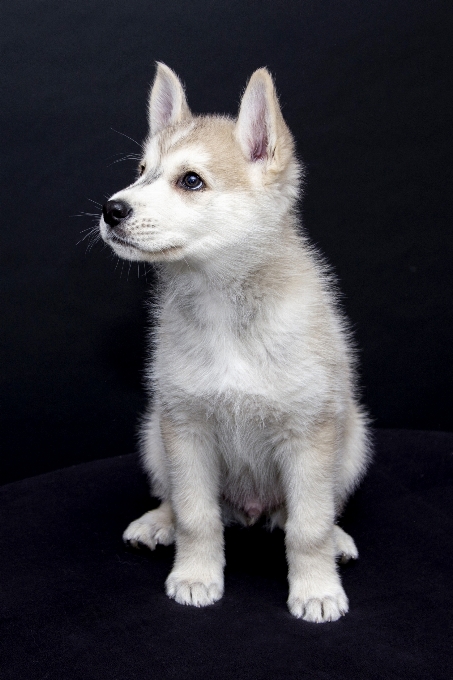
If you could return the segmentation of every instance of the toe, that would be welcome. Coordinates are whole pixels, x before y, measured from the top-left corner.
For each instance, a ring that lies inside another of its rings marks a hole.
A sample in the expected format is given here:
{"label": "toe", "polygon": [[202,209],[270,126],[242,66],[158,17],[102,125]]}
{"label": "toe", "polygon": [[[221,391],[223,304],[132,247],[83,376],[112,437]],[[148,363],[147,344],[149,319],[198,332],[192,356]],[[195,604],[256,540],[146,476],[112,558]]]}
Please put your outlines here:
{"label": "toe", "polygon": [[315,597],[305,600],[298,598],[292,598],[288,600],[288,606],[291,613],[296,617],[309,622],[320,623],[338,620],[342,616],[348,612],[348,601],[344,592],[340,592],[335,596]]}
{"label": "toe", "polygon": [[191,581],[177,578],[170,575],[167,579],[166,584],[166,594],[180,604],[185,604],[199,607],[203,607],[212,604],[222,597],[223,591],[222,585],[214,582],[210,583],[204,583],[200,581]]}

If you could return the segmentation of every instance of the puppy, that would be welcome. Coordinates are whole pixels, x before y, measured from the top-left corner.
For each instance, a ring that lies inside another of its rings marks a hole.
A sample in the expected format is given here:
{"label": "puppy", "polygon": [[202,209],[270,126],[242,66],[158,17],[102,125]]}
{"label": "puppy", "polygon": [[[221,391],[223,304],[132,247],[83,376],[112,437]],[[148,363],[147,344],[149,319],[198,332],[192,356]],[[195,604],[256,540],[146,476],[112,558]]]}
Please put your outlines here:
{"label": "puppy", "polygon": [[251,524],[263,515],[285,532],[289,585],[288,609],[294,616],[313,622],[335,621],[349,610],[335,560],[358,557],[354,541],[335,523],[344,503],[364,473],[368,457],[366,418],[356,399],[352,352],[345,324],[337,307],[328,269],[301,234],[295,209],[303,170],[295,155],[293,138],[284,121],[270,74],[263,68],[254,72],[243,94],[237,119],[221,116],[194,116],[189,109],[182,84],[171,69],[159,62],[149,101],[149,134],[135,183],[115,194],[104,206],[99,232],[118,256],[130,260],[156,263],[160,282],[160,300],[154,334],[155,355],[148,376],[153,401],[142,427],[142,461],[150,478],[152,491],[162,505],[133,522],[124,532],[124,540],[135,546],[177,543],[174,566],[166,582],[166,593],[180,603],[205,607],[222,597],[224,586],[223,525],[231,520]]}

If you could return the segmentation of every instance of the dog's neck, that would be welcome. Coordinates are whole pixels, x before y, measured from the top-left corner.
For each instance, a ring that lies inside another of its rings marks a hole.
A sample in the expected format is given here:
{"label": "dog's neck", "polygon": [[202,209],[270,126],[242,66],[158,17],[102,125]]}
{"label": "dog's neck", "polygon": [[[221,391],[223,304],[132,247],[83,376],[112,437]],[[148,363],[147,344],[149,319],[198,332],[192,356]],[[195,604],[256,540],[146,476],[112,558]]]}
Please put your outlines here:
{"label": "dog's neck", "polygon": [[291,280],[301,275],[303,255],[296,229],[296,221],[291,217],[286,220],[281,230],[276,230],[274,238],[266,240],[265,244],[244,243],[243,248],[238,251],[237,244],[225,249],[215,258],[208,262],[197,260],[187,260],[161,265],[160,275],[165,291],[165,299],[199,325],[224,322],[230,325],[231,329],[244,330],[258,316],[267,315],[274,304],[278,304],[287,286],[291,286]]}
{"label": "dog's neck", "polygon": [[265,269],[277,269],[281,268],[280,260],[291,261],[299,249],[300,242],[297,234],[298,228],[297,220],[291,212],[281,218],[273,231],[258,235],[255,239],[249,237],[240,243],[236,241],[230,244],[226,243],[208,258],[195,254],[174,262],[163,263],[160,267],[163,279],[171,288],[202,286],[213,290],[226,291],[237,290],[243,287],[248,287],[250,279],[254,277],[255,273]]}

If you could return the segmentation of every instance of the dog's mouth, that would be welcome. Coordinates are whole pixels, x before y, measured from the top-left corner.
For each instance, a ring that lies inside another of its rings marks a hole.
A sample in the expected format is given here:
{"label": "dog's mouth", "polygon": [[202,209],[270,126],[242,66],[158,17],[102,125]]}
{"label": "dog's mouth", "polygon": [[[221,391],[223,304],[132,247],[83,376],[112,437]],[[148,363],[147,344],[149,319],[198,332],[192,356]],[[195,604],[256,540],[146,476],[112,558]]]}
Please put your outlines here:
{"label": "dog's mouth", "polygon": [[108,238],[111,242],[131,248],[137,249],[141,249],[138,246],[128,239],[124,237],[118,236],[118,235],[114,233],[109,233]]}
{"label": "dog's mouth", "polygon": [[178,245],[170,246],[163,248],[158,248],[154,250],[146,249],[125,238],[112,233],[108,236],[110,241],[119,245],[138,251],[147,255],[159,256],[163,256],[172,254],[178,251],[182,250],[182,246]]}

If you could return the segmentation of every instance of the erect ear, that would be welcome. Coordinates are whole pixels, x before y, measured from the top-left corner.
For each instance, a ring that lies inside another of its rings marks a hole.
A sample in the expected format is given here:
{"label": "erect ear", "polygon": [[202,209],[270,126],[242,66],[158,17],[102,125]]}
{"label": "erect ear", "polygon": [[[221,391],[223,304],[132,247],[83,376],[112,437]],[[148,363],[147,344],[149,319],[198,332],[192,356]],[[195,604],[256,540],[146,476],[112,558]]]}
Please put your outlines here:
{"label": "erect ear", "polygon": [[253,73],[243,95],[236,125],[236,135],[245,156],[250,162],[266,161],[267,166],[276,170],[282,169],[287,160],[288,152],[292,153],[292,138],[282,116],[273,81],[271,76],[266,68],[260,68]]}
{"label": "erect ear", "polygon": [[153,85],[151,89],[149,101],[149,123],[151,135],[155,135],[166,127],[172,125],[190,117],[191,113],[186,101],[183,87],[179,79],[173,71],[163,63],[157,62],[157,70]]}

